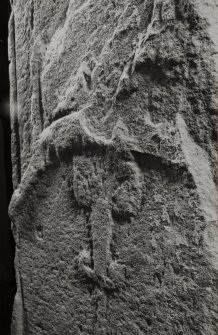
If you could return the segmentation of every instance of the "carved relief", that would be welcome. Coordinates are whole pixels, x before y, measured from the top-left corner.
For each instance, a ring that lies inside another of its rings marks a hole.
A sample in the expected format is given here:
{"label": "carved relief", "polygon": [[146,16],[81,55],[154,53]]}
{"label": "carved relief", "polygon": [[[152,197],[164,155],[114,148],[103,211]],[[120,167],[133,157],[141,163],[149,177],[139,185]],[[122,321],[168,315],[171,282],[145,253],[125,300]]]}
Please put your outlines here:
{"label": "carved relief", "polygon": [[[69,335],[116,334],[205,334],[204,326],[215,334],[214,298],[217,254],[214,241],[210,235],[215,229],[215,198],[209,194],[215,192],[212,167],[214,163],[213,119],[209,103],[214,95],[212,73],[212,48],[203,32],[203,25],[193,35],[192,26],[176,1],[168,0],[149,1],[63,1],[64,5],[41,1],[46,13],[54,13],[54,21],[50,15],[47,23],[43,10],[35,8],[30,26],[31,38],[20,25],[17,34],[14,38],[13,16],[10,36],[11,54],[12,120],[14,155],[13,161],[15,190],[10,207],[13,231],[17,244],[16,259],[18,290],[14,311],[14,335],[63,334]],[[15,55],[14,50],[31,44],[29,64],[31,88],[25,95],[17,94],[16,70],[22,71],[23,55]],[[24,107],[30,103],[30,109],[24,108],[24,116],[20,116],[16,108],[21,100]],[[200,170],[199,161],[204,165],[205,171]],[[60,18],[56,5],[62,8]],[[208,315],[207,320],[201,317],[204,312]],[[21,6],[18,0],[14,12]],[[211,229],[204,228],[212,221]],[[210,84],[205,86],[205,77]],[[199,45],[203,56],[199,56]],[[25,128],[27,133],[18,132]],[[31,148],[28,157],[27,148]]]}

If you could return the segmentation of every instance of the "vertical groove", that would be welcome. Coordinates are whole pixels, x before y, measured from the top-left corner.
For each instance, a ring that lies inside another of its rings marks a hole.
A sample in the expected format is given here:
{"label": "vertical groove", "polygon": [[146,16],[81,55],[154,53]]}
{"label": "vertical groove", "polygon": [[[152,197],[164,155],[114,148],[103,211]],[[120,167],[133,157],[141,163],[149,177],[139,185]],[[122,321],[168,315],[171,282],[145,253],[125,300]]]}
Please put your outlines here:
{"label": "vertical groove", "polygon": [[[43,130],[44,126],[44,111],[42,99],[42,93],[41,86],[40,77],[40,73],[38,73],[38,88],[39,92],[38,90],[39,100],[39,111],[41,123],[41,131]],[[38,69],[39,71],[39,68]]]}
{"label": "vertical groove", "polygon": [[9,68],[10,84],[10,105],[11,123],[12,137],[11,141],[12,151],[12,155],[13,177],[13,183],[14,189],[16,189],[21,179],[21,152],[20,143],[19,122],[17,100],[17,86],[16,63],[15,39],[15,21],[14,19],[13,8],[12,11],[9,23],[9,54],[10,64]]}

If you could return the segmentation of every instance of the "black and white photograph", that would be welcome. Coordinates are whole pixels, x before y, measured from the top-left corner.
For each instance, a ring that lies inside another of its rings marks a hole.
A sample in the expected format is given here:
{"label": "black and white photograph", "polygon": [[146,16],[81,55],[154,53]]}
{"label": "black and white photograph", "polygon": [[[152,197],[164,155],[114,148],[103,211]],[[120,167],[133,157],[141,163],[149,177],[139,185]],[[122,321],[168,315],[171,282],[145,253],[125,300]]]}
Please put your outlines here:
{"label": "black and white photograph", "polygon": [[218,335],[218,143],[217,139],[218,85],[218,0],[0,0],[0,274],[0,335]]}

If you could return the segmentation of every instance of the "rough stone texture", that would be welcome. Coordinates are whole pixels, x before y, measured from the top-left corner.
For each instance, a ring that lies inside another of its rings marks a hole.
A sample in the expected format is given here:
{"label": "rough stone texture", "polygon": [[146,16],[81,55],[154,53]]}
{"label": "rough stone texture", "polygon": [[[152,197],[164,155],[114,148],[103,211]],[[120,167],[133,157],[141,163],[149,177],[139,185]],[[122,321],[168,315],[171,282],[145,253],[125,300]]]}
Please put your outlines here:
{"label": "rough stone texture", "polygon": [[216,165],[216,130],[218,59],[218,2],[210,0],[58,0],[14,0],[9,35],[11,90],[11,104],[14,192],[10,208],[13,232],[16,240],[16,268],[18,289],[15,301],[12,334],[21,335],[78,335],[178,335],[218,335],[218,227],[216,210],[217,196],[215,183]]}

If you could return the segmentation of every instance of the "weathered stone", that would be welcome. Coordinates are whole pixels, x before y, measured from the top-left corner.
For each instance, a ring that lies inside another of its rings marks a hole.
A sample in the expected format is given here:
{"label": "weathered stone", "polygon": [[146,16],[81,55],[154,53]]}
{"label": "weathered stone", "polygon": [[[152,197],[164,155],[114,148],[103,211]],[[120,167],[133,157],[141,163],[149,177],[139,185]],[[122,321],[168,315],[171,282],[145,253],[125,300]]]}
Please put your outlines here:
{"label": "weathered stone", "polygon": [[16,240],[16,267],[18,291],[15,300],[12,333],[18,335],[63,334],[82,335],[173,334],[218,334],[218,250],[217,195],[215,183],[216,165],[216,129],[218,56],[217,26],[218,4],[208,0],[150,0],[140,1],[46,0],[31,1],[13,0],[9,34],[11,90],[12,143],[15,191],[10,206],[13,232]]}

